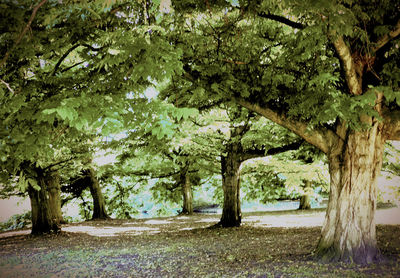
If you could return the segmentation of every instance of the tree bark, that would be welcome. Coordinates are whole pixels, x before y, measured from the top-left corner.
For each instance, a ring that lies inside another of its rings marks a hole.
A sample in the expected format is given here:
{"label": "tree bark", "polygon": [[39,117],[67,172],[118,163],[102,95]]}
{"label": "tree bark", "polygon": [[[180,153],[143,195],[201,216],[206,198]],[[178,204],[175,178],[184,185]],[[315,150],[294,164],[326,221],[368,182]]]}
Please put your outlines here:
{"label": "tree bark", "polygon": [[63,218],[62,216],[61,205],[61,193],[60,178],[57,172],[53,172],[48,174],[45,176],[45,182],[47,186],[47,188],[49,199],[50,209],[53,214],[53,216],[56,220],[58,224],[64,224],[66,223]]}
{"label": "tree bark", "polygon": [[224,197],[223,210],[221,219],[219,223],[222,227],[236,227],[240,226],[241,222],[240,188],[240,168],[241,162],[240,155],[242,154],[242,150],[240,142],[236,142],[231,141],[227,146],[227,155],[221,157],[221,166]]}
{"label": "tree bark", "polygon": [[376,180],[381,168],[383,157],[383,152],[385,140],[400,140],[400,127],[399,112],[382,107],[382,95],[378,94],[376,102],[375,109],[384,119],[381,123],[375,118],[360,114],[360,119],[368,128],[358,131],[352,130],[346,126],[346,122],[338,122],[335,130],[323,128],[307,130],[307,123],[299,121],[293,121],[269,108],[258,105],[242,99],[237,99],[238,103],[249,109],[262,115],[279,124],[288,128],[321,150],[328,156],[330,175],[330,196],[324,224],[321,233],[321,237],[316,250],[316,256],[324,261],[335,261],[354,262],[362,264],[373,262],[378,262],[382,259],[376,241],[376,227],[375,222],[376,200]]}
{"label": "tree bark", "polygon": [[91,168],[83,171],[86,177],[87,181],[93,200],[93,212],[92,219],[108,219],[110,218],[107,213],[105,203],[104,197],[101,191],[101,189],[98,180],[95,175],[94,170]]}
{"label": "tree bark", "polygon": [[185,166],[181,173],[180,178],[180,182],[182,187],[183,201],[182,214],[189,214],[189,215],[193,214],[193,197],[189,174],[188,171],[189,165],[188,165],[186,166]]}
{"label": "tree bark", "polygon": [[328,206],[320,240],[315,254],[324,261],[342,261],[363,264],[380,261],[381,257],[376,240],[376,227],[375,222],[376,200],[377,191],[376,186],[377,177],[380,173],[383,157],[383,152],[385,139],[382,135],[382,124],[375,122],[369,130],[363,131],[349,131],[344,142],[338,142],[328,155],[331,187]]}
{"label": "tree bark", "polygon": [[37,190],[31,186],[28,187],[28,193],[31,201],[32,221],[32,229],[31,233],[35,235],[49,233],[56,233],[60,231],[60,224],[62,220],[61,212],[60,191],[55,188],[60,188],[59,183],[59,179],[52,175],[47,175],[40,169],[36,169],[37,176],[37,180],[40,190]]}
{"label": "tree bark", "polygon": [[311,197],[312,189],[311,182],[307,180],[306,182],[305,180],[305,185],[304,194],[301,196],[300,201],[299,209],[302,210],[306,210],[311,209]]}

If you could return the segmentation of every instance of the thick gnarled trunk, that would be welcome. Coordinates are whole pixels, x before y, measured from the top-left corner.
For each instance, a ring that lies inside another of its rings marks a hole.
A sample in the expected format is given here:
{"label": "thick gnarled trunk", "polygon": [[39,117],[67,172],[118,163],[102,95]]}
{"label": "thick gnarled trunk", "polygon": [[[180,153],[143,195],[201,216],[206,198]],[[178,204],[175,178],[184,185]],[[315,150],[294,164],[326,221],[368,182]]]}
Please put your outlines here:
{"label": "thick gnarled trunk", "polygon": [[86,176],[87,184],[89,187],[93,200],[93,212],[92,219],[107,219],[111,218],[108,215],[106,210],[104,197],[101,191],[101,190],[100,186],[93,169],[89,169],[84,171],[84,173]]}
{"label": "thick gnarled trunk", "polygon": [[60,223],[62,222],[59,179],[58,180],[58,175],[46,174],[41,170],[37,170],[37,180],[41,190],[37,190],[31,186],[28,187],[28,193],[31,201],[32,223],[32,234],[41,234],[59,232],[60,230]]}
{"label": "thick gnarled trunk", "polygon": [[219,224],[223,227],[236,227],[240,226],[241,222],[240,190],[240,169],[241,161],[240,156],[242,152],[241,151],[240,143],[231,142],[227,147],[227,155],[221,157],[221,166],[224,197],[222,216]]}
{"label": "thick gnarled trunk", "polygon": [[384,143],[380,124],[375,123],[368,131],[350,132],[343,142],[338,142],[328,155],[331,180],[329,201],[321,237],[316,252],[317,256],[325,261],[345,261],[363,264],[379,261],[381,256],[376,241],[375,213],[376,209],[376,179],[380,172],[382,162]]}

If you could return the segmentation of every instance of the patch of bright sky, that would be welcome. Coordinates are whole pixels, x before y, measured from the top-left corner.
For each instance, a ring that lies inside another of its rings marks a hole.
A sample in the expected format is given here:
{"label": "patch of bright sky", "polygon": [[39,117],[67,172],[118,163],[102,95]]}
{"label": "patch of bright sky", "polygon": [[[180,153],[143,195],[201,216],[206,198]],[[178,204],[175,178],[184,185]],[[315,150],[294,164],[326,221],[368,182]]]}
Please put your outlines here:
{"label": "patch of bright sky", "polygon": [[150,87],[146,89],[143,94],[144,94],[144,96],[150,100],[156,98],[159,93],[159,92],[156,88],[152,87]]}
{"label": "patch of bright sky", "polygon": [[161,0],[160,3],[159,9],[161,13],[165,13],[167,14],[171,12],[172,11],[171,4],[171,0]]}
{"label": "patch of bright sky", "polygon": [[97,166],[101,166],[109,164],[112,164],[116,162],[116,156],[118,155],[110,153],[105,150],[99,150],[101,151],[97,151],[93,160],[93,161]]}
{"label": "patch of bright sky", "polygon": [[239,0],[225,0],[233,6],[236,7],[240,7]]}

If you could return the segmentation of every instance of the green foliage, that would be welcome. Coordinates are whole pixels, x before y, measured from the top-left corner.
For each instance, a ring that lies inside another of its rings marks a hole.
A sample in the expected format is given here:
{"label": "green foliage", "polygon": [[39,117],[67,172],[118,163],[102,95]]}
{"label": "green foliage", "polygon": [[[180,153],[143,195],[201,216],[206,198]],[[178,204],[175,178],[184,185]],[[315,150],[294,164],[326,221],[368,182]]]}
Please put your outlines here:
{"label": "green foliage", "polygon": [[[295,1],[171,1],[121,1],[107,0],[85,1],[48,1],[38,9],[31,23],[27,26],[35,1],[7,1],[0,3],[0,104],[0,163],[1,195],[18,194],[30,186],[40,190],[33,170],[59,171],[64,180],[80,171],[98,148],[108,149],[119,155],[117,164],[104,173],[107,201],[118,216],[134,214],[149,203],[151,198],[161,202],[154,210],[161,210],[165,201],[171,207],[179,201],[179,176],[184,170],[188,172],[193,185],[198,186],[210,179],[208,183],[217,185],[221,155],[226,155],[228,143],[239,142],[245,151],[261,149],[265,151],[294,141],[298,137],[233,104],[238,97],[267,108],[296,122],[307,123],[310,130],[322,127],[334,130],[336,122],[343,121],[352,129],[362,129],[361,116],[366,115],[381,119],[376,108],[376,96],[383,93],[385,107],[394,112],[400,105],[399,38],[395,38],[377,53],[374,49],[377,41],[394,27],[400,14],[391,1],[372,2],[358,1],[325,1],[306,0],[300,5]],[[315,176],[317,172],[325,173],[325,168],[317,163],[321,155],[312,149],[302,149],[297,154],[272,161],[265,168],[244,176],[249,196],[268,200],[300,194],[303,180],[311,180],[324,187],[327,182]],[[332,43],[339,36],[344,36],[352,53],[369,58],[364,67],[363,92],[357,96],[349,94],[343,69]],[[157,99],[147,97],[146,92],[151,86],[161,91]],[[116,138],[99,147],[97,142],[104,136]],[[248,129],[244,136],[234,136],[243,125]],[[214,191],[217,200],[221,200],[221,189],[219,184]],[[315,164],[287,163],[292,158]],[[144,203],[132,195],[143,193]],[[151,178],[159,178],[154,184],[147,183]],[[25,36],[21,31],[26,27],[30,30]],[[293,175],[286,170],[292,167]],[[258,184],[265,188],[261,193]],[[143,190],[152,191],[147,196]]]}
{"label": "green foliage", "polygon": [[[25,174],[25,164],[53,171],[55,166],[75,166],[74,173],[79,171],[80,164],[85,164],[91,154],[90,142],[85,142],[86,138],[93,140],[95,136],[115,134],[127,129],[135,114],[145,111],[149,107],[141,106],[141,101],[132,100],[131,95],[138,96],[148,87],[154,83],[161,83],[173,73],[179,73],[180,64],[179,60],[180,50],[173,48],[165,38],[166,33],[164,27],[168,28],[167,16],[160,21],[160,26],[151,24],[150,20],[159,13],[156,4],[149,10],[141,2],[119,1],[69,1],[65,3],[49,1],[39,8],[29,27],[30,33],[12,45],[28,21],[34,3],[29,4],[12,1],[7,1],[1,4],[2,39],[0,57],[4,58],[1,62],[0,102],[4,108],[0,113],[0,136],[1,178],[8,187],[17,186],[19,191],[25,190],[28,185],[38,187],[33,177]],[[174,126],[170,126],[168,116],[158,120],[159,126],[153,125],[152,132],[159,138],[166,136],[172,137]],[[180,119],[189,117],[194,111],[187,109],[180,111],[170,108],[168,114]],[[69,175],[72,167],[64,167],[62,175]],[[16,22],[12,26],[5,22]],[[15,183],[16,177],[20,182]]]}
{"label": "green foliage", "polygon": [[[182,4],[183,9],[176,15],[173,42],[177,47],[182,49],[182,61],[185,74],[176,76],[168,89],[161,93],[173,102],[196,107],[207,107],[240,96],[253,103],[270,108],[295,120],[307,122],[310,128],[317,128],[321,126],[332,126],[338,120],[345,121],[350,128],[359,129],[364,127],[360,119],[362,114],[381,119],[375,108],[376,90],[383,91],[387,107],[398,107],[399,69],[398,65],[399,57],[398,38],[394,38],[381,53],[374,53],[375,42],[396,26],[398,18],[398,11],[394,12],[391,1],[385,1],[380,4],[355,1],[306,1],[300,5],[294,1],[288,0],[279,3],[264,1],[252,3],[236,1],[227,1],[224,9],[220,7],[220,3],[213,3],[206,13],[202,5]],[[332,43],[339,35],[349,39],[349,46],[354,55],[363,55],[372,61],[365,61],[365,75],[362,95],[356,96],[348,94],[346,79],[343,74],[343,65],[339,60]],[[378,89],[370,91],[369,87]]]}
{"label": "green foliage", "polygon": [[7,221],[0,223],[0,231],[7,231],[21,229],[29,227],[31,223],[31,212],[29,211],[24,213],[14,215],[7,220]]}
{"label": "green foliage", "polygon": [[242,168],[242,188],[245,200],[256,200],[265,203],[281,199],[298,199],[299,197],[309,193],[304,185],[305,181],[310,181],[312,185],[313,191],[311,195],[315,199],[319,199],[329,191],[328,168],[318,160],[311,164],[309,163],[306,164],[300,161],[289,161],[290,154],[285,153],[281,155],[265,158],[251,160],[245,163]]}

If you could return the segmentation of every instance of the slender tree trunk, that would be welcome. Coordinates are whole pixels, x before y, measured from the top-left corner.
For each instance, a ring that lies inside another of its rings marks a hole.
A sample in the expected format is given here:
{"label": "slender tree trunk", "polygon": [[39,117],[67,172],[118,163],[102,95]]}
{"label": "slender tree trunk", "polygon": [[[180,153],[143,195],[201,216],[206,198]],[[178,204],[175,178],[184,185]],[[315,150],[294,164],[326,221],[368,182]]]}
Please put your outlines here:
{"label": "slender tree trunk", "polygon": [[[59,180],[51,175],[46,176],[44,172],[40,169],[36,171],[38,184],[40,186],[40,190],[37,190],[31,186],[28,187],[28,192],[30,199],[31,203],[32,219],[32,234],[40,234],[58,232],[61,230],[59,225],[62,219],[61,212],[60,191],[53,188],[58,184],[59,189]],[[50,192],[48,191],[50,186]]]}
{"label": "slender tree trunk", "polygon": [[375,213],[376,209],[376,198],[377,194],[376,181],[381,169],[384,145],[384,141],[381,131],[381,125],[375,122],[369,130],[360,132],[351,131],[345,139],[344,143],[338,143],[331,151],[328,156],[331,181],[329,202],[320,240],[316,252],[317,256],[325,261],[338,261],[353,262],[364,264],[379,261],[381,258],[376,239]]}
{"label": "slender tree trunk", "polygon": [[227,147],[227,155],[221,157],[221,161],[222,181],[223,185],[224,197],[223,210],[221,219],[219,223],[222,227],[236,227],[240,226],[241,222],[240,188],[240,169],[241,161],[240,156],[242,152],[240,143],[231,142]]}
{"label": "slender tree trunk", "polygon": [[188,167],[184,167],[187,169],[182,173],[181,174],[180,181],[182,186],[183,200],[182,214],[193,214],[193,199],[192,188],[190,182],[190,178],[188,174]]}
{"label": "slender tree trunk", "polygon": [[306,210],[311,209],[311,199],[312,189],[311,182],[307,180],[306,182],[305,180],[305,185],[304,194],[301,196],[300,201],[299,209],[302,210]]}
{"label": "slender tree trunk", "polygon": [[95,175],[94,170],[90,168],[90,169],[84,171],[85,176],[86,174],[88,184],[93,200],[93,214],[92,219],[107,219],[111,218],[108,215],[106,210],[104,197],[101,191],[101,189],[98,180]]}

